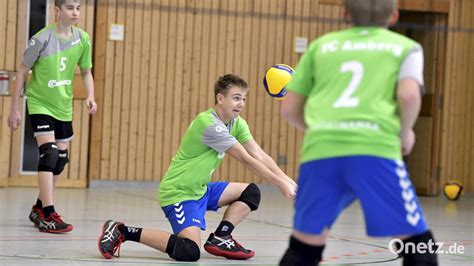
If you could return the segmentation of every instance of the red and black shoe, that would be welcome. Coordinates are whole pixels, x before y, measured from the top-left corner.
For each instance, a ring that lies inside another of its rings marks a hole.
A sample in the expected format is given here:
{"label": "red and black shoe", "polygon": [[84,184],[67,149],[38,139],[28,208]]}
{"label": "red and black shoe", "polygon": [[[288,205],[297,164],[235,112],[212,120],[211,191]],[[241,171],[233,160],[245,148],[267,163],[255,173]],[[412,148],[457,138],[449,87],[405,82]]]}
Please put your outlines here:
{"label": "red and black shoe", "polygon": [[36,228],[38,228],[41,221],[44,220],[44,213],[42,209],[43,208],[39,208],[34,205],[33,205],[32,209],[29,215],[29,220],[33,223]]}
{"label": "red and black shoe", "polygon": [[[124,236],[120,231],[118,227],[124,223],[109,220],[104,223],[102,230],[98,240],[98,249],[100,253],[104,258],[109,259],[113,258],[114,256],[119,257],[120,255],[120,246],[124,240]],[[114,254],[117,253],[117,255]]]}
{"label": "red and black shoe", "polygon": [[42,232],[55,233],[63,233],[68,232],[73,230],[73,225],[65,223],[61,218],[60,215],[55,212],[53,212],[48,217],[41,221],[40,221],[38,229]]}
{"label": "red and black shoe", "polygon": [[251,258],[255,255],[254,251],[246,249],[242,246],[236,241],[235,241],[231,235],[222,237],[216,236],[212,232],[204,245],[204,249],[209,253],[216,256],[220,256],[224,257],[228,259],[241,260],[245,260]]}

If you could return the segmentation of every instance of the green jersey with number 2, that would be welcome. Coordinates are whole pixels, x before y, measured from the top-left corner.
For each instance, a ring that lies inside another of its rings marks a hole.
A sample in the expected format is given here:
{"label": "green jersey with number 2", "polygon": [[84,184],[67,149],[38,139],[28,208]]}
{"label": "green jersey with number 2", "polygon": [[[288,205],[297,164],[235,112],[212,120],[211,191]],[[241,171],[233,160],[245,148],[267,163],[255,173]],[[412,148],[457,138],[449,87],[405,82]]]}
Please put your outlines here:
{"label": "green jersey with number 2", "polygon": [[327,34],[312,42],[308,50],[303,56],[298,64],[291,82],[288,86],[288,90],[306,97],[304,117],[307,128],[302,149],[302,162],[326,158],[357,155],[367,155],[393,159],[401,159],[401,146],[399,137],[400,125],[396,97],[396,89],[402,64],[407,56],[414,51],[422,51],[420,45],[411,39],[383,28],[371,27],[355,27],[345,30]]}

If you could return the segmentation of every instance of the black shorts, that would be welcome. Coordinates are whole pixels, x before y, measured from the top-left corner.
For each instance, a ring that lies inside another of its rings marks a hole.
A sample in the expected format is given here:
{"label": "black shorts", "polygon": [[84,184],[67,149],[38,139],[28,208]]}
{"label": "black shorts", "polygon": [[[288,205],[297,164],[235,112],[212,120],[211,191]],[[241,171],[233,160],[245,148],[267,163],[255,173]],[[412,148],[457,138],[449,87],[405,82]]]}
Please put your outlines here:
{"label": "black shorts", "polygon": [[54,135],[56,142],[67,142],[73,139],[73,134],[72,121],[62,121],[58,120],[51,116],[42,114],[31,114],[30,117],[31,125],[33,129],[34,133],[34,137],[45,135]]}

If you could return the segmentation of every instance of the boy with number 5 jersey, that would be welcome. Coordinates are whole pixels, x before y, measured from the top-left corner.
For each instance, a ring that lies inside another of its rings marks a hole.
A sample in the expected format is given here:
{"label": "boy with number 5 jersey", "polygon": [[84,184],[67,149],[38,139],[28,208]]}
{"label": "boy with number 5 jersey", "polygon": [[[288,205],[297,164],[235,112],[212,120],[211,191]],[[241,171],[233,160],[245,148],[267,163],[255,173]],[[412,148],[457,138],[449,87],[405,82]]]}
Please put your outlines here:
{"label": "boy with number 5 jersey", "polygon": [[80,13],[80,0],[55,0],[55,9],[57,22],[44,28],[31,38],[16,76],[16,81],[12,95],[12,103],[7,125],[14,131],[18,126],[20,121],[20,113],[18,107],[20,92],[30,69],[32,70],[32,77],[26,88],[26,102],[36,140],[39,148],[38,179],[40,193],[36,203],[32,208],[29,218],[41,232],[57,233],[70,232],[74,226],[63,221],[55,210],[53,203],[53,191],[56,183],[61,173],[68,162],[68,146],[73,137],[72,119],[73,111],[72,103],[73,97],[73,78],[76,64],[80,67],[83,81],[88,95],[86,102],[89,113],[94,114],[97,109],[94,97],[94,83],[91,71],[92,66],[91,57],[91,45],[88,34],[82,30],[74,26],[78,21]]}

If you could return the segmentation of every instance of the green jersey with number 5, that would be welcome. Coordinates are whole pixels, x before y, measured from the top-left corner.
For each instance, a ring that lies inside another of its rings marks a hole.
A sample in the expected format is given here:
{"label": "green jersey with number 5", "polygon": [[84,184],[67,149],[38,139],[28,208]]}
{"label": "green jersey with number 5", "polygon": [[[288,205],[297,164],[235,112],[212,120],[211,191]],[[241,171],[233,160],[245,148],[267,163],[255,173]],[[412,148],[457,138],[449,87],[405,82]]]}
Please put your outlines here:
{"label": "green jersey with number 5", "polygon": [[288,90],[306,97],[304,117],[307,126],[302,149],[302,162],[319,159],[344,156],[365,155],[394,159],[401,159],[401,146],[399,137],[400,125],[396,96],[396,89],[398,81],[405,78],[414,78],[423,88],[423,54],[421,46],[413,40],[384,28],[374,27],[354,27],[340,31],[327,34],[313,41],[299,62],[292,80],[288,86]]}
{"label": "green jersey with number 5", "polygon": [[32,69],[32,75],[31,79],[28,83],[26,93],[29,114],[44,114],[49,115],[61,121],[71,121],[73,109],[72,105],[73,93],[73,83],[75,67],[77,64],[82,69],[89,69],[92,67],[91,58],[91,46],[88,34],[82,30],[76,27],[72,27],[72,36],[68,39],[63,39],[58,36],[55,23],[44,28],[32,37],[24,54],[23,64]]}

